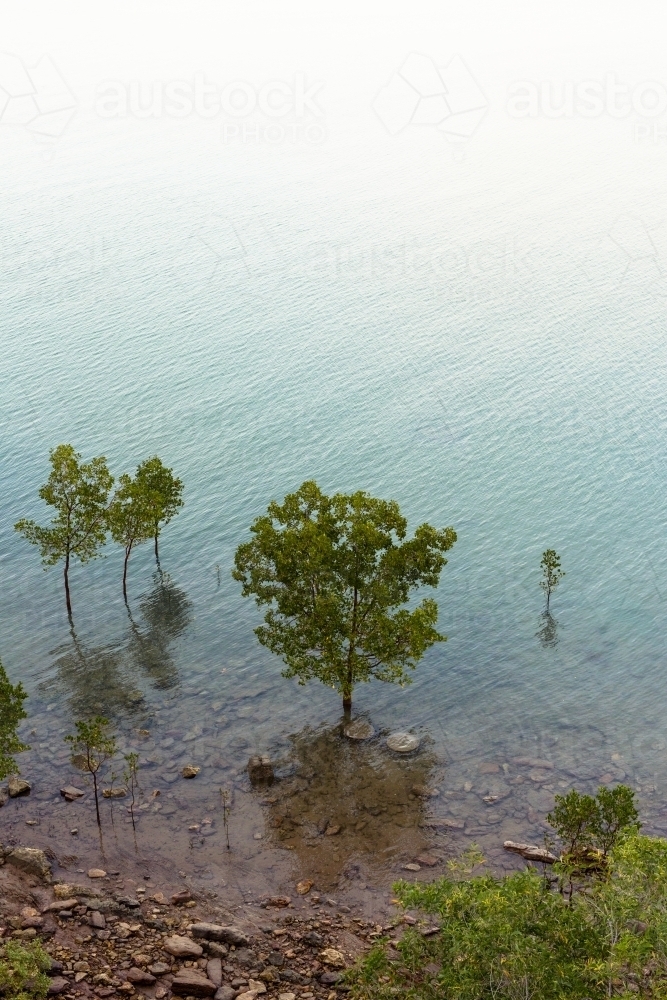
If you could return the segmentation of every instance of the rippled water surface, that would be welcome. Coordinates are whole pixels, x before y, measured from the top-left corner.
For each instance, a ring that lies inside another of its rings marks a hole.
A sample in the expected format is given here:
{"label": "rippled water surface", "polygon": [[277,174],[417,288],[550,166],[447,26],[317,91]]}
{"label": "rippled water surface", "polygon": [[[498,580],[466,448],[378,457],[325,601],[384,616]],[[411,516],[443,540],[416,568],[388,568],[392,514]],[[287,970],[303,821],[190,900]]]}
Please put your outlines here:
{"label": "rippled water surface", "polygon": [[[662,192],[658,164],[620,160],[597,192],[592,181],[606,170],[591,154],[569,162],[560,187],[536,169],[527,180],[512,169],[522,156],[491,126],[462,157],[362,136],[354,170],[340,151],[245,151],[189,167],[181,150],[136,167],[115,165],[85,172],[66,144],[55,161],[13,176],[3,195],[2,269],[0,655],[11,677],[22,679],[30,694],[22,770],[34,784],[31,797],[2,808],[0,828],[20,840],[26,819],[38,820],[31,833],[73,867],[97,856],[90,799],[66,805],[57,791],[77,780],[63,738],[76,719],[101,711],[114,721],[123,748],[140,752],[139,855],[176,859],[177,867],[277,887],[303,871],[334,887],[386,883],[425,850],[444,858],[474,840],[501,866],[503,839],[538,838],[555,791],[623,780],[635,787],[648,828],[667,831],[667,683],[665,669],[667,438],[664,235],[653,210]],[[424,519],[459,532],[437,594],[446,642],[429,651],[405,690],[375,683],[355,690],[354,713],[372,721],[376,737],[354,744],[341,734],[341,707],[334,691],[281,679],[281,666],[253,637],[258,614],[229,576],[234,552],[254,517],[309,477],[327,491],[361,489],[398,501],[413,528]],[[162,534],[160,577],[148,545],[131,556],[128,612],[121,595],[122,553],[109,545],[106,558],[71,572],[75,630],[68,629],[59,568],[43,573],[36,553],[11,530],[18,517],[45,518],[36,491],[46,477],[48,448],[67,440],[87,457],[103,453],[117,475],[155,452],[185,480],[185,508]],[[107,851],[132,858],[135,844],[124,800],[104,803]],[[555,623],[544,620],[538,561],[546,546],[558,549],[567,575],[551,602]],[[270,754],[278,781],[253,791],[245,774],[248,757]],[[399,728],[419,736],[420,750],[402,758],[386,748],[386,735]],[[226,851],[220,789],[231,792],[231,854]],[[202,769],[193,782],[179,776],[186,763]]]}

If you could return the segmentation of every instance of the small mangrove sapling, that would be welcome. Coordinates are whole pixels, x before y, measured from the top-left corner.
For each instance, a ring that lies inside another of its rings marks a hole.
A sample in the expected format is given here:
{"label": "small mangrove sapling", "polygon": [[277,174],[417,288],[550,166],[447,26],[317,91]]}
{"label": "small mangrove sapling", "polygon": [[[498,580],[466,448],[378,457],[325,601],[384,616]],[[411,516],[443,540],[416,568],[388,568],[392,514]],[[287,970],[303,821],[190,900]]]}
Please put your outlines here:
{"label": "small mangrove sapling", "polygon": [[540,565],[542,572],[542,578],[540,582],[540,586],[546,594],[546,611],[549,612],[550,597],[552,592],[558,585],[565,574],[561,569],[561,563],[560,558],[554,549],[548,549],[544,551]]}
{"label": "small mangrove sapling", "polygon": [[72,763],[91,775],[93,779],[97,824],[101,833],[101,821],[99,807],[98,780],[98,774],[103,766],[116,755],[117,749],[116,736],[108,732],[109,720],[101,716],[97,716],[89,722],[80,720],[75,723],[76,733],[68,735],[64,739],[71,745],[71,755]]}
{"label": "small mangrove sapling", "polygon": [[123,756],[127,766],[124,771],[124,778],[128,786],[131,795],[130,812],[133,828],[136,831],[134,812],[135,800],[135,791],[138,786],[138,767],[139,755],[135,752],[131,752]]}

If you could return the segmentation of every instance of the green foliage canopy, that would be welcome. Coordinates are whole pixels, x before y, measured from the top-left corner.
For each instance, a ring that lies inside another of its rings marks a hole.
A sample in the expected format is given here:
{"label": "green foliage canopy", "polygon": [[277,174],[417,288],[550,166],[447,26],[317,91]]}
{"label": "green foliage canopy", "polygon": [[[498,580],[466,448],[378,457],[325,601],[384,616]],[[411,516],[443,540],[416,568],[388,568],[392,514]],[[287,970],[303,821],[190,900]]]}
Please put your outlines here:
{"label": "green foliage canopy", "polygon": [[50,451],[51,471],[47,481],[39,491],[39,497],[56,510],[49,527],[44,527],[31,520],[23,519],[15,524],[14,529],[39,548],[45,568],[65,560],[64,574],[68,614],[72,613],[69,591],[68,573],[71,558],[76,558],[83,564],[96,557],[105,541],[107,532],[107,500],[114,480],[107,467],[106,460],[102,455],[85,464],[81,460],[81,456],[70,444],[63,444]]}
{"label": "green foliage canopy", "polygon": [[27,693],[20,683],[12,686],[0,661],[0,781],[9,775],[18,773],[18,768],[14,756],[30,748],[20,741],[17,734],[17,729],[19,722],[27,717],[23,704],[27,697]]}
{"label": "green foliage canopy", "polygon": [[152,525],[152,534],[155,540],[155,553],[158,558],[158,538],[162,525],[167,524],[175,515],[183,505],[183,482],[173,475],[173,470],[165,466],[158,456],[153,456],[140,464],[136,471],[135,482],[149,511],[149,518]]}
{"label": "green foliage canopy", "polygon": [[155,532],[153,494],[148,490],[145,481],[138,478],[124,474],[119,477],[119,485],[108,508],[108,524],[113,540],[125,548],[123,579],[123,591],[126,596],[127,565],[133,548],[153,537]]}
{"label": "green foliage canopy", "polygon": [[296,677],[302,685],[314,677],[342,693],[344,705],[349,708],[354,684],[374,679],[402,684],[410,682],[409,673],[430,646],[446,639],[436,629],[438,610],[435,600],[425,599],[411,611],[404,607],[413,591],[424,585],[436,587],[446,560],[444,556],[457,539],[452,527],[439,530],[427,524],[420,525],[411,539],[406,540],[407,523],[395,502],[376,499],[363,492],[325,496],[314,481],[307,481],[281,504],[272,501],[265,516],[257,518],[251,527],[253,539],[237,548],[233,577],[242,583],[243,596],[254,596],[258,606],[268,606],[263,623],[255,631],[259,641],[286,662],[285,677]]}

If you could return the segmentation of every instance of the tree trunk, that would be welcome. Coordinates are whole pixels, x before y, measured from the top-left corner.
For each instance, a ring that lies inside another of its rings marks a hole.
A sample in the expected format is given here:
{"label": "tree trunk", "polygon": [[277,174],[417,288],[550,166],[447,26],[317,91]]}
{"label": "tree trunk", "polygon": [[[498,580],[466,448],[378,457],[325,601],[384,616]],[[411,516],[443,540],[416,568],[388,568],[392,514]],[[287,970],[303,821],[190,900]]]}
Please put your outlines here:
{"label": "tree trunk", "polygon": [[351,712],[352,704],[352,691],[350,690],[348,691],[344,691],[343,696],[343,708],[344,712],[349,714]]}
{"label": "tree trunk", "polygon": [[159,568],[159,558],[158,543],[158,539],[159,529],[157,525],[156,526],[154,540],[154,546],[156,562]]}
{"label": "tree trunk", "polygon": [[72,608],[70,596],[68,573],[69,573],[69,567],[70,555],[68,550],[66,555],[64,571],[64,580],[66,599],[66,604],[68,616],[72,620]]}
{"label": "tree trunk", "polygon": [[94,784],[94,792],[96,809],[97,825],[101,833],[101,822],[99,810],[98,791],[96,772],[94,770],[92,773]]}
{"label": "tree trunk", "polygon": [[124,599],[127,605],[127,591],[126,586],[128,563],[131,551],[131,545],[126,547],[125,552],[124,568],[123,575],[123,593]]}

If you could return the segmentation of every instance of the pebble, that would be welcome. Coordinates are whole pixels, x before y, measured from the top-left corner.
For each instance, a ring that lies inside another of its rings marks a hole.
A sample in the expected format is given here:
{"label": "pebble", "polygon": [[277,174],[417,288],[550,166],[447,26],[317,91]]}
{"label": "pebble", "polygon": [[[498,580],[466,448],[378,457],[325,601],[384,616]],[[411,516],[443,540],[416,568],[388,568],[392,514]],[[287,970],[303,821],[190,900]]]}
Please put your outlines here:
{"label": "pebble", "polygon": [[402,732],[396,732],[387,737],[386,743],[389,749],[401,753],[407,753],[416,750],[419,746],[420,741],[417,737],[411,734]]}
{"label": "pebble", "polygon": [[326,948],[320,953],[320,957],[324,963],[336,967],[341,967],[345,965],[345,960],[343,954],[339,951],[333,948]]}
{"label": "pebble", "polygon": [[346,737],[353,740],[365,740],[373,737],[376,731],[370,722],[361,718],[352,721],[345,726],[343,732]]}
{"label": "pebble", "polygon": [[196,777],[200,772],[201,768],[190,765],[186,765],[181,772],[182,777],[187,779],[191,779]]}
{"label": "pebble", "polygon": [[403,866],[404,870],[413,871],[411,872],[416,872],[421,870],[421,866],[416,863],[408,863]]}
{"label": "pebble", "polygon": [[107,875],[106,871],[102,869],[93,868],[87,871],[88,877],[92,879],[103,878]]}

